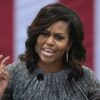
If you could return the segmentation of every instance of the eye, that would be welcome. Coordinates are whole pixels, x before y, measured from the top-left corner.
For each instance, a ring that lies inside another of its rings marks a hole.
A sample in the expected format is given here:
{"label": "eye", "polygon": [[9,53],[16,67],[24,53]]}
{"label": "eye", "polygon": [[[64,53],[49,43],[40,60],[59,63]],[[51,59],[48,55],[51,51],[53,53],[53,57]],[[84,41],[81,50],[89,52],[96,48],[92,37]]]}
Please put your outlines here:
{"label": "eye", "polygon": [[46,37],[47,37],[51,34],[47,31],[43,31],[42,33],[41,31],[41,35],[45,36]]}
{"label": "eye", "polygon": [[60,41],[61,40],[65,39],[63,38],[65,37],[58,34],[56,36],[55,34],[55,39]]}

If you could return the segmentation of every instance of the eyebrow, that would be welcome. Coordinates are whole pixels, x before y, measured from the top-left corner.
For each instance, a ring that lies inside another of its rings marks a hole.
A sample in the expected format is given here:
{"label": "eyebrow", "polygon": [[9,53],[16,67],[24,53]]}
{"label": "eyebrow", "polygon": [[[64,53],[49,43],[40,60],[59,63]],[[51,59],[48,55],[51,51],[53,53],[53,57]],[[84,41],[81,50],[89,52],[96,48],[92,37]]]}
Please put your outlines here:
{"label": "eyebrow", "polygon": [[64,33],[60,33],[56,32],[58,33],[54,33],[54,35],[65,36],[65,34]]}
{"label": "eyebrow", "polygon": [[[63,34],[65,33],[54,32],[54,34],[64,35]],[[45,31],[45,32],[52,33],[50,31],[46,30]]]}

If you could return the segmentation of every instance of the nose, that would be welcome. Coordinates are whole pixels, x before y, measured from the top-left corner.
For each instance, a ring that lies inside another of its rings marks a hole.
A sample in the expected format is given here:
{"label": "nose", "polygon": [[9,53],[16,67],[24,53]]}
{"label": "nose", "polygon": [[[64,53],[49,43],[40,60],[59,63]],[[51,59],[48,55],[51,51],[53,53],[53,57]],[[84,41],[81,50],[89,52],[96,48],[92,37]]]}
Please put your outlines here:
{"label": "nose", "polygon": [[50,38],[49,36],[46,42],[48,45],[54,45],[55,43],[54,39],[51,35]]}

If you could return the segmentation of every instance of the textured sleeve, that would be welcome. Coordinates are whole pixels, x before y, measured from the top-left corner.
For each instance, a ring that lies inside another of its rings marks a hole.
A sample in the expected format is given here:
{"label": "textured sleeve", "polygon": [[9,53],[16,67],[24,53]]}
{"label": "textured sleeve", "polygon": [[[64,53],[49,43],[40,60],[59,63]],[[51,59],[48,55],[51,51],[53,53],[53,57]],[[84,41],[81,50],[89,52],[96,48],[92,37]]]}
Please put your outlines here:
{"label": "textured sleeve", "polygon": [[14,64],[10,64],[6,67],[8,71],[9,72],[11,77],[9,81],[8,85],[2,97],[2,100],[13,100],[12,95],[13,90],[11,89],[13,88],[12,83],[15,72],[15,71],[17,64],[13,63]]}
{"label": "textured sleeve", "polygon": [[87,81],[88,87],[88,96],[89,100],[100,100],[100,82],[95,75],[95,73],[90,69],[85,67],[84,70],[86,76],[85,77]]}

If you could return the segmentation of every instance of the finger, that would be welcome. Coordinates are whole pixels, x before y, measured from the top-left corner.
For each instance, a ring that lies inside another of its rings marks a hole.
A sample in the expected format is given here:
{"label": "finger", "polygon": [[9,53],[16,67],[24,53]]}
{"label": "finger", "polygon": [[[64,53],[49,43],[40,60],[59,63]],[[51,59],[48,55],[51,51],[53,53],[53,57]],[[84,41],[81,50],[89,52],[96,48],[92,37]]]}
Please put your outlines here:
{"label": "finger", "polygon": [[0,81],[1,79],[5,79],[5,80],[9,79],[10,75],[9,74],[6,70],[2,69],[0,71]]}
{"label": "finger", "polygon": [[10,76],[8,72],[4,72],[4,74],[3,72],[0,78],[0,80],[7,80],[11,77]]}
{"label": "finger", "polygon": [[3,57],[3,55],[0,55],[0,59],[4,58]]}
{"label": "finger", "polygon": [[0,58],[4,56],[2,55],[0,55]]}
{"label": "finger", "polygon": [[8,61],[10,57],[8,56],[4,58],[1,62],[1,67],[5,66],[7,61],[7,59]]}
{"label": "finger", "polygon": [[2,73],[0,76],[0,81],[3,80],[9,80],[10,76],[9,73],[5,72],[6,73]]}

